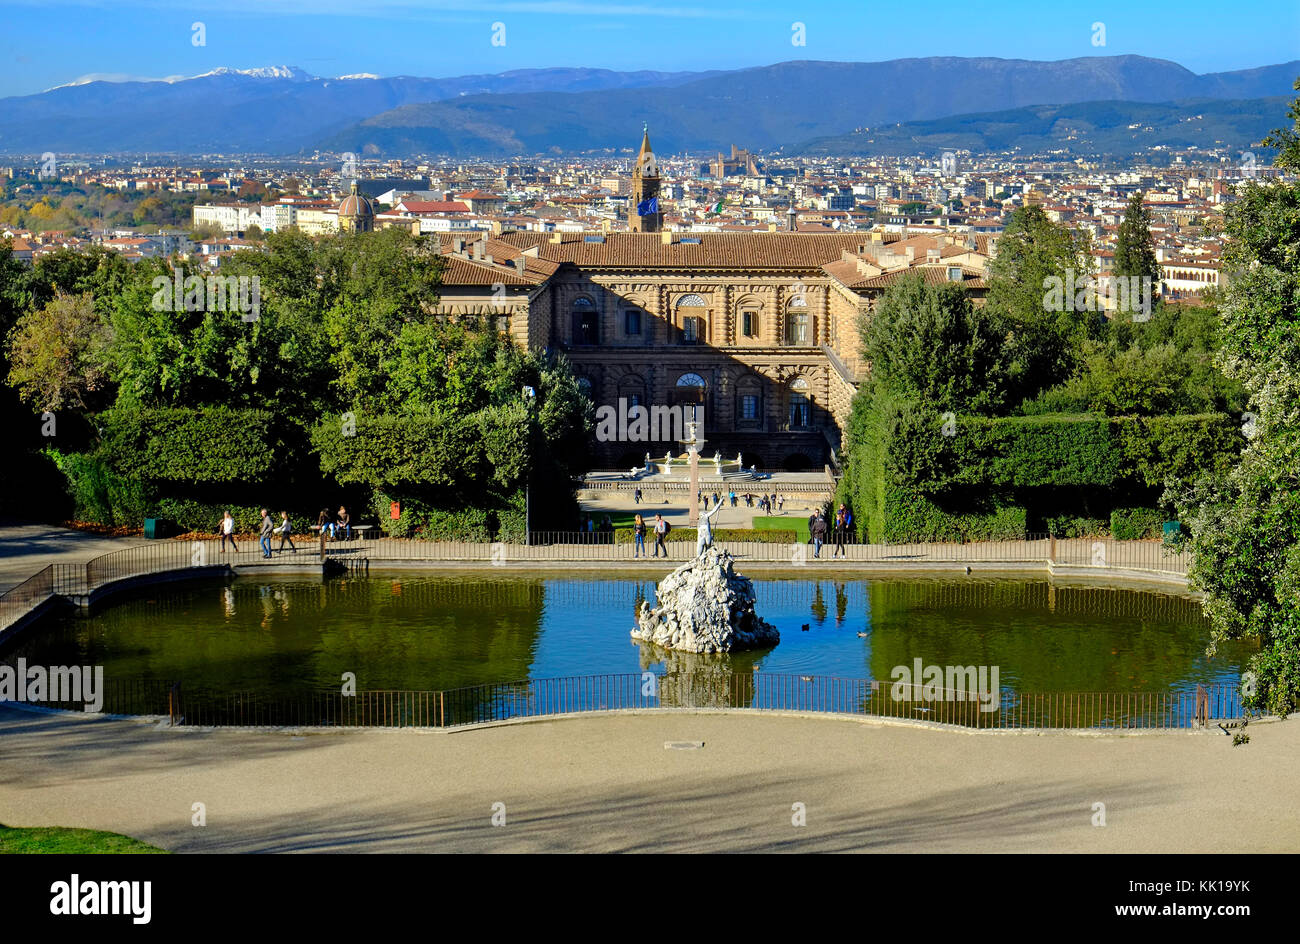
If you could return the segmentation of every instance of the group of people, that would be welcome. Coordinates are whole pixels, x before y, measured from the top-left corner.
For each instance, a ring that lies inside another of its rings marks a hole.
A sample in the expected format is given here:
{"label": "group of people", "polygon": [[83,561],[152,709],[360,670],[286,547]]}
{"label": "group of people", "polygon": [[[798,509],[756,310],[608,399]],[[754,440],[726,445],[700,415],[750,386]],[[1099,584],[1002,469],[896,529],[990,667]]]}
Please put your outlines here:
{"label": "group of people", "polygon": [[[259,545],[264,559],[272,558],[272,535],[279,535],[280,542],[276,552],[281,554],[287,547],[295,554],[297,549],[291,539],[293,527],[287,511],[280,511],[280,525],[275,524],[268,509],[260,509]],[[346,507],[340,506],[337,519],[332,520],[329,510],[323,508],[317,521],[322,533],[334,537],[341,531],[346,539],[351,539],[351,519]],[[231,512],[226,510],[219,528],[221,539],[221,553],[225,553],[227,541],[232,551],[239,553],[234,536],[235,520]]]}
{"label": "group of people", "polygon": [[821,549],[827,539],[828,534],[832,535],[836,550],[834,556],[842,555],[848,557],[844,546],[851,532],[853,517],[845,504],[841,503],[834,517],[833,523],[828,523],[820,509],[809,516],[810,539],[814,549],[814,557],[819,558]]}
{"label": "group of people", "polygon": [[[666,559],[668,555],[664,541],[671,528],[671,525],[663,518],[662,514],[656,513],[653,524],[654,542],[654,556],[659,558],[661,550]],[[635,515],[633,531],[635,543],[634,550],[634,557],[646,557],[645,540],[649,526],[640,513]]]}

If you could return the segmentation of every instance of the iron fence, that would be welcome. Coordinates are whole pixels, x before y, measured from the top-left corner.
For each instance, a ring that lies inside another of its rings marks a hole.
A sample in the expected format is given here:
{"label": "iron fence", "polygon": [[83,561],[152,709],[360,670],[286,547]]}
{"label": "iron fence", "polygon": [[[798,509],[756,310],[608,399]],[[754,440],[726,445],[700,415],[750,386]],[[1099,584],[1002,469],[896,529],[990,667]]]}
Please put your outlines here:
{"label": "iron fence", "polygon": [[166,682],[117,682],[109,686],[104,711],[170,715],[175,724],[197,726],[300,726],[448,728],[510,720],[592,712],[659,709],[737,709],[758,712],[797,712],[918,721],[992,730],[1176,730],[1240,719],[1244,713],[1239,687],[1225,683],[1199,686],[1188,691],[1019,693],[1008,689],[986,695],[962,690],[873,680],[763,672],[736,673],[721,668],[684,673],[630,673],[578,676],[481,685],[441,691],[365,691],[350,695],[337,691],[317,691],[288,695],[213,692]]}

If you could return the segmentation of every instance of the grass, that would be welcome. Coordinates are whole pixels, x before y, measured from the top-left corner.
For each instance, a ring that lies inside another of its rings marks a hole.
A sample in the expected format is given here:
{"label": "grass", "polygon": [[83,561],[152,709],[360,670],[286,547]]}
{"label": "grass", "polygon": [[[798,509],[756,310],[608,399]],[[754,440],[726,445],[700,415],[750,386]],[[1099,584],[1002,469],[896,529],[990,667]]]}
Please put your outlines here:
{"label": "grass", "polygon": [[168,854],[165,850],[136,839],[116,833],[86,829],[58,827],[9,827],[0,825],[0,854]]}

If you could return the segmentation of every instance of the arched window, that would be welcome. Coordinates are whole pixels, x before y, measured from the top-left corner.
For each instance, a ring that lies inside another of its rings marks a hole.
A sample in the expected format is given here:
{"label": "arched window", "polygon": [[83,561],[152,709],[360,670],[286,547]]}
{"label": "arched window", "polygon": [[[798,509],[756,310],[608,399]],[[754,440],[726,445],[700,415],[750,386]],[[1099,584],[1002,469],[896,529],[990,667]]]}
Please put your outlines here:
{"label": "arched window", "polygon": [[586,296],[579,296],[572,302],[573,324],[573,343],[581,345],[591,345],[599,343],[599,312],[593,300]]}
{"label": "arched window", "polygon": [[802,378],[797,378],[790,384],[789,409],[789,424],[791,429],[802,429],[811,426],[811,413],[807,382]]}
{"label": "arched window", "polygon": [[689,372],[680,376],[676,382],[676,386],[681,387],[690,387],[707,388],[707,383],[703,377],[697,373]]}
{"label": "arched window", "polygon": [[680,328],[680,338],[682,342],[690,344],[708,341],[707,322],[707,301],[697,294],[688,294],[679,299],[676,305]]}

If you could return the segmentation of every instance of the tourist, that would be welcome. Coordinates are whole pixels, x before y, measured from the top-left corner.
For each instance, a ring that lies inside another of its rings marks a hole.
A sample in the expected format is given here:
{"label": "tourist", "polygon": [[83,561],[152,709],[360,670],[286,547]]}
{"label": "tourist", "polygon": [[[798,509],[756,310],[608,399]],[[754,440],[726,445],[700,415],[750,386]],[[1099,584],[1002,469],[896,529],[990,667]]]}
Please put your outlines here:
{"label": "tourist", "polygon": [[658,557],[661,550],[663,551],[663,555],[666,559],[668,556],[665,544],[665,539],[669,527],[667,523],[663,518],[661,514],[656,513],[654,530],[655,536],[655,544],[653,556]]}
{"label": "tourist", "polygon": [[646,525],[641,514],[637,513],[635,517],[634,530],[635,543],[634,552],[634,558],[646,556],[645,547],[645,537],[647,529]]}
{"label": "tourist", "polygon": [[736,494],[733,489],[729,491],[729,496],[730,504],[733,508],[737,507],[737,498]]}
{"label": "tourist", "polygon": [[271,548],[271,535],[273,532],[273,522],[269,515],[269,510],[264,508],[261,511],[262,518],[260,528],[260,532],[259,543],[262,550],[262,554],[263,558],[268,559],[272,557]]}
{"label": "tourist", "polygon": [[810,527],[810,531],[814,548],[814,557],[819,559],[820,553],[820,549],[825,540],[827,531],[827,523],[820,511],[815,516],[812,524]]}
{"label": "tourist", "polygon": [[777,500],[777,506],[779,513],[783,514],[784,498],[783,496],[779,496]]}
{"label": "tourist", "polygon": [[634,490],[634,504],[640,504],[642,500],[642,491],[639,487]]}
{"label": "tourist", "polygon": [[281,511],[281,525],[274,530],[280,535],[280,544],[277,552],[282,553],[286,544],[287,543],[292,552],[296,554],[296,548],[290,538],[292,531],[292,526],[287,511]]}
{"label": "tourist", "polygon": [[227,541],[229,541],[232,551],[238,554],[238,549],[233,538],[234,518],[229,510],[224,512],[220,528],[221,538],[221,553],[225,553],[225,546]]}
{"label": "tourist", "polygon": [[720,502],[720,498],[718,492],[712,492],[712,504],[715,508]]}
{"label": "tourist", "polygon": [[844,504],[840,504],[836,515],[834,525],[834,540],[836,549],[833,556],[846,556],[845,544],[851,522],[851,515]]}
{"label": "tourist", "polygon": [[317,525],[322,536],[328,535],[332,537],[334,532],[334,527],[333,523],[330,519],[330,513],[327,507],[322,509],[318,517]]}
{"label": "tourist", "polygon": [[349,541],[351,534],[351,517],[345,506],[340,506],[338,513],[338,518],[336,522],[335,534],[336,538],[338,533],[341,530],[344,536],[342,540]]}

